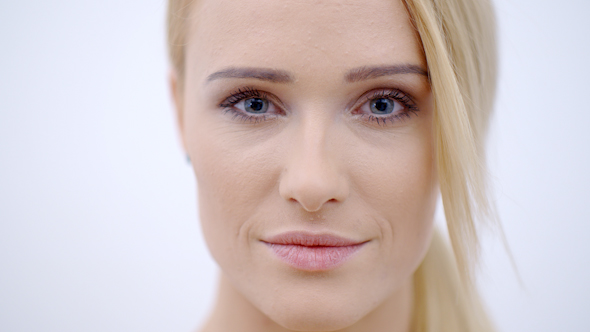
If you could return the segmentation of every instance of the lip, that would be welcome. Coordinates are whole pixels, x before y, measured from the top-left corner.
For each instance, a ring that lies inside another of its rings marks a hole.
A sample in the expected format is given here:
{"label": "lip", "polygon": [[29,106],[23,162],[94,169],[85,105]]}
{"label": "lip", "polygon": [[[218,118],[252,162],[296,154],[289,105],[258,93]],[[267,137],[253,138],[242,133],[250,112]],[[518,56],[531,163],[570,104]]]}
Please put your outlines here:
{"label": "lip", "polygon": [[342,265],[356,254],[367,241],[357,241],[330,234],[313,234],[302,232],[288,232],[274,236],[267,240],[262,240],[274,253],[279,259],[297,269],[307,271],[324,271],[334,269]]}

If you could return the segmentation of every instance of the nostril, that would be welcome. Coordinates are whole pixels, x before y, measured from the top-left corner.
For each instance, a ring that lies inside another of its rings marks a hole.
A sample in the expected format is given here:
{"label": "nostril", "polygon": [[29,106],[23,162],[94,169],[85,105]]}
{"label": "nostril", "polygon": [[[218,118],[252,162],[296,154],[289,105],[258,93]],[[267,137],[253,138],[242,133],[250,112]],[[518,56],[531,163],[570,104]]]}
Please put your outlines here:
{"label": "nostril", "polygon": [[322,151],[311,153],[318,149],[315,145],[312,152],[306,151],[305,155],[294,157],[290,160],[281,174],[279,181],[279,193],[281,197],[290,203],[295,202],[299,204],[305,211],[313,213],[319,211],[327,203],[331,203],[328,205],[336,205],[333,203],[342,203],[348,195],[348,186],[347,179],[338,168],[336,163],[331,162]]}
{"label": "nostril", "polygon": [[299,204],[302,208],[308,212],[316,212],[322,208],[326,204],[331,205],[343,202],[346,198],[348,194],[347,186],[343,183],[341,178],[334,178],[327,181],[324,177],[321,181],[316,178],[291,177],[288,175],[283,178],[279,187],[280,195],[285,199],[290,202]]}

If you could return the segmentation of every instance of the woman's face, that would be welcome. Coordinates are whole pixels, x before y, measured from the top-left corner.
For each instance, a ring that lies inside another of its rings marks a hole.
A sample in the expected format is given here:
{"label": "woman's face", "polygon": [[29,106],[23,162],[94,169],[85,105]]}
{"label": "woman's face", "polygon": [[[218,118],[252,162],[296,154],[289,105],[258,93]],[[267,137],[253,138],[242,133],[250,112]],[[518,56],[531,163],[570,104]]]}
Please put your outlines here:
{"label": "woman's face", "polygon": [[202,228],[212,255],[233,287],[256,308],[279,324],[292,329],[336,329],[351,325],[390,299],[411,287],[411,277],[423,258],[430,242],[437,195],[437,183],[433,153],[433,103],[420,42],[401,1],[381,0],[350,1],[334,0],[199,0],[194,8],[187,44],[185,84],[179,105],[182,137],[197,178]]}

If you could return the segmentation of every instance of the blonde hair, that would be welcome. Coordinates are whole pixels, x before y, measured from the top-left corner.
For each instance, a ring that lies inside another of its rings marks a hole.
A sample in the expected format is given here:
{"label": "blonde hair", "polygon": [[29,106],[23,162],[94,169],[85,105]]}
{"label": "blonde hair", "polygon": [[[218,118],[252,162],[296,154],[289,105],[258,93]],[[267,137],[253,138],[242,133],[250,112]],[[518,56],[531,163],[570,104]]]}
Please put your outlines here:
{"label": "blonde hair", "polygon": [[417,298],[415,313],[416,331],[489,331],[493,330],[472,283],[472,275],[479,253],[478,220],[481,224],[487,220],[497,227],[494,208],[487,193],[485,159],[485,140],[495,93],[497,66],[494,16],[491,4],[488,0],[405,0],[406,6],[421,39],[428,65],[435,108],[436,157],[442,198],[449,235],[455,259],[449,259],[442,239],[436,235],[425,259],[414,276]]}
{"label": "blonde hair", "polygon": [[[496,225],[495,213],[487,192],[485,160],[485,139],[495,93],[497,65],[496,53],[495,24],[492,7],[489,0],[403,0],[421,40],[428,67],[434,102],[436,156],[441,193],[450,240],[450,247],[439,233],[435,232],[429,251],[414,276],[415,297],[414,328],[415,332],[454,331],[493,331],[492,326],[487,317],[473,285],[472,276],[479,253],[478,226],[487,220]],[[191,6],[195,0],[169,0],[168,19],[168,36],[170,57],[181,88],[184,79],[185,63],[185,46]]]}

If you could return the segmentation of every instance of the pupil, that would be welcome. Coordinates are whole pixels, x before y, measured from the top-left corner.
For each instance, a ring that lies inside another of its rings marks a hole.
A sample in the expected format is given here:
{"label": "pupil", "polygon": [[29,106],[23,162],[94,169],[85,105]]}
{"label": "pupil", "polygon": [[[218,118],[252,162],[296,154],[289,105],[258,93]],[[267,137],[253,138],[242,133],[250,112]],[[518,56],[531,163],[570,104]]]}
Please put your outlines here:
{"label": "pupil", "polygon": [[250,98],[252,99],[247,99],[245,102],[245,108],[248,112],[257,113],[264,113],[266,110],[266,105],[264,100],[259,98]]}
{"label": "pupil", "polygon": [[373,113],[382,114],[388,114],[392,112],[393,108],[392,101],[388,99],[384,98],[374,100],[371,104],[371,108]]}

